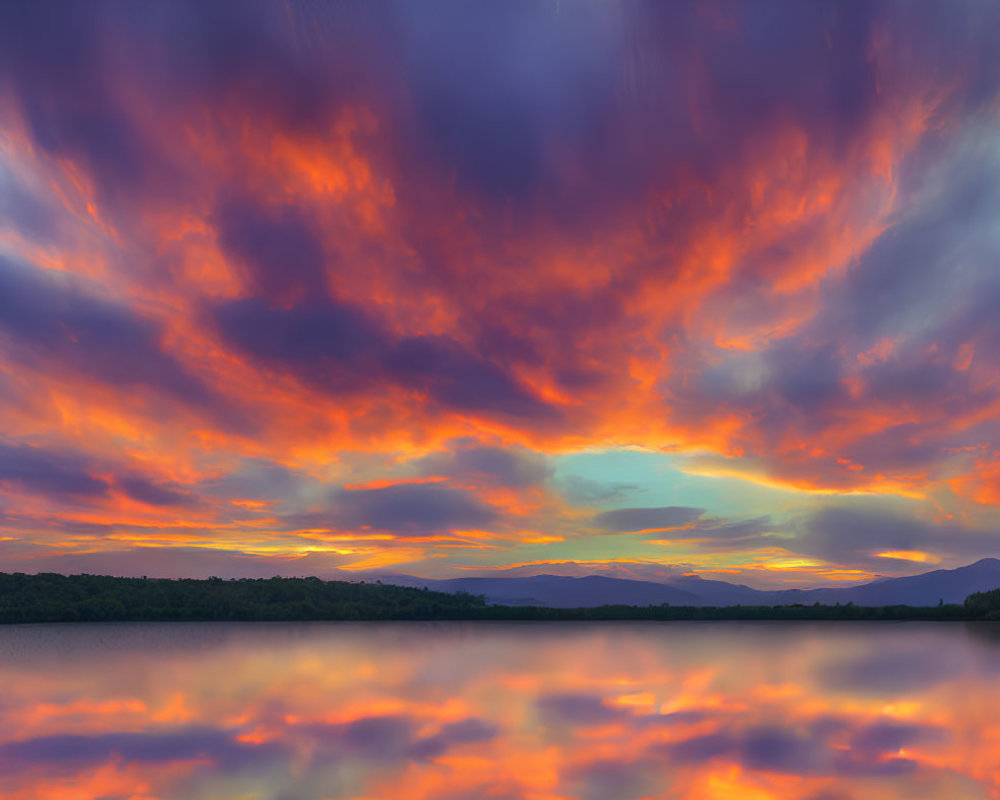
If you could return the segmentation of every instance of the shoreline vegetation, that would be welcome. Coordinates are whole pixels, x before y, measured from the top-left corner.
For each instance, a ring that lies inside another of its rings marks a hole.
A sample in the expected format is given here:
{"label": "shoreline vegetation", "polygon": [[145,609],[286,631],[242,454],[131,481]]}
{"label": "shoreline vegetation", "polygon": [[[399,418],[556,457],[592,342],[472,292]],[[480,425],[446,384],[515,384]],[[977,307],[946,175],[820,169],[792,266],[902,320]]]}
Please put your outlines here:
{"label": "shoreline vegetation", "polygon": [[93,575],[0,573],[0,623],[147,621],[367,621],[390,620],[500,620],[577,621],[626,620],[845,620],[1000,621],[1000,589],[972,594],[963,603],[921,607],[902,605],[875,607],[844,605],[725,606],[721,607],[609,605],[585,608],[492,605],[482,595],[456,594],[378,583],[327,581],[318,578],[200,579],[123,578]]}

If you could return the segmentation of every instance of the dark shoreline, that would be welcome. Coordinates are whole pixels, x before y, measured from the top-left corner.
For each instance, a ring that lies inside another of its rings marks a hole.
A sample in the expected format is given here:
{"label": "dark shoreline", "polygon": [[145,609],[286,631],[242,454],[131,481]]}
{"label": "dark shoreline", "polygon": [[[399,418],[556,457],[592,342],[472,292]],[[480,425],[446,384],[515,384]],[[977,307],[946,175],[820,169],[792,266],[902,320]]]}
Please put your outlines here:
{"label": "dark shoreline", "polygon": [[0,573],[0,624],[91,622],[288,621],[683,621],[993,621],[1000,620],[1000,590],[970,595],[964,603],[922,607],[902,605],[875,607],[847,605],[723,606],[644,606],[610,605],[582,608],[489,605],[483,597],[464,593],[452,594],[378,583],[355,583],[307,578],[286,578],[219,580],[127,578],[87,575]]}

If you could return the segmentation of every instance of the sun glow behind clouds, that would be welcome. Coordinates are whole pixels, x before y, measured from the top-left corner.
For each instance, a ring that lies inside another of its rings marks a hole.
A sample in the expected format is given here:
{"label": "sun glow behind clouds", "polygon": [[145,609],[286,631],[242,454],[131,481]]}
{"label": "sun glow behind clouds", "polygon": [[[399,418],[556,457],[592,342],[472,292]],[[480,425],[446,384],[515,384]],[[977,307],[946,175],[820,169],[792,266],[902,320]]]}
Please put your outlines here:
{"label": "sun glow behind clouds", "polygon": [[940,558],[933,555],[919,551],[888,551],[875,554],[877,557],[922,563],[929,563],[934,564],[940,562]]}

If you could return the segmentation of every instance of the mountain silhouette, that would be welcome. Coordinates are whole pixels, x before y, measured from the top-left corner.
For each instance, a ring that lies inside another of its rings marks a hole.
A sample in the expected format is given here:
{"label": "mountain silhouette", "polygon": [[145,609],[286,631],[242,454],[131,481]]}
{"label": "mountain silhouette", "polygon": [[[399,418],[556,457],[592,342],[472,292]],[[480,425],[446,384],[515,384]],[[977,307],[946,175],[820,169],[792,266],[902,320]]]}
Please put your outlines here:
{"label": "mountain silhouette", "polygon": [[941,569],[913,576],[878,580],[857,586],[780,590],[759,590],[743,585],[691,576],[673,578],[663,582],[646,581],[598,576],[571,577],[542,574],[528,577],[474,577],[447,579],[425,579],[402,575],[381,576],[383,582],[449,592],[465,592],[485,596],[489,603],[509,605],[531,605],[568,608],[620,604],[640,606],[664,604],[683,606],[786,605],[798,603],[847,604],[870,606],[899,605],[928,606],[943,603],[961,603],[970,593],[1000,588],[1000,559],[985,558],[972,564],[954,569]]}

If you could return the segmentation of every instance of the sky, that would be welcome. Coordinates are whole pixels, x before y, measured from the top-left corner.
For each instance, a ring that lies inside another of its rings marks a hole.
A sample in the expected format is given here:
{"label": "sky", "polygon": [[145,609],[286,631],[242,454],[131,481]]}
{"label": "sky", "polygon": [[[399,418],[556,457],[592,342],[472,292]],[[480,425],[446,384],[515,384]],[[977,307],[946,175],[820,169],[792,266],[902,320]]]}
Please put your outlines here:
{"label": "sky", "polygon": [[763,587],[830,585],[956,566],[1000,553],[1000,64],[995,55],[1000,8],[995,2],[502,2],[94,2],[0,4],[0,569],[172,576],[604,574],[660,580],[687,573]]}

